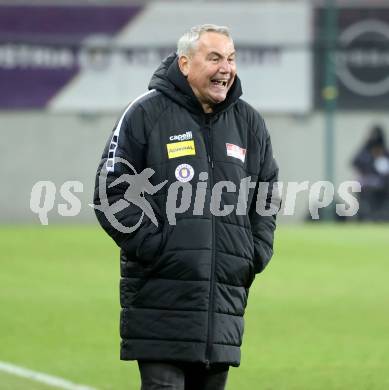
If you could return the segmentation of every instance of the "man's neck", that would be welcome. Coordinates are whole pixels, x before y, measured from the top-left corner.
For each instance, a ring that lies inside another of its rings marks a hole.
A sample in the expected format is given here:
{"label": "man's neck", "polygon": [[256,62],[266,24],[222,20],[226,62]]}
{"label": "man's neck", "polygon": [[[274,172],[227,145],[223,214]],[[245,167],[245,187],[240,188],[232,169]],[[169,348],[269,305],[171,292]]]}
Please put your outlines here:
{"label": "man's neck", "polygon": [[192,85],[191,86],[189,82],[189,84],[194,94],[201,105],[203,109],[204,113],[212,113],[213,111],[213,105],[209,103],[203,103],[200,95],[196,88],[193,88]]}
{"label": "man's neck", "polygon": [[213,107],[209,104],[203,103],[205,104],[201,103],[203,110],[206,113],[212,113],[213,111]]}

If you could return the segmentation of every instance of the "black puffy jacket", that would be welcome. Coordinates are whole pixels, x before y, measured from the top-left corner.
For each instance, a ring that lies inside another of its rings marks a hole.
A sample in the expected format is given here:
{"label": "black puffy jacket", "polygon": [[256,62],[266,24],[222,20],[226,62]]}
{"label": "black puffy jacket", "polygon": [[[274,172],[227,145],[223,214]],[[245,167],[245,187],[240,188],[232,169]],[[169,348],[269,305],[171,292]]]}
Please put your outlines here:
{"label": "black puffy jacket", "polygon": [[[115,229],[101,210],[95,210],[99,222],[121,248],[121,266],[120,299],[122,308],[120,321],[121,345],[121,360],[168,360],[239,365],[244,322],[243,317],[247,301],[249,288],[256,274],[262,271],[271,258],[275,225],[275,216],[262,217],[255,211],[256,188],[249,191],[247,213],[225,212],[230,205],[237,205],[240,180],[250,176],[253,183],[277,181],[278,168],[273,157],[270,138],[262,118],[250,105],[240,99],[241,91],[240,82],[237,77],[224,102],[216,105],[212,114],[205,114],[185,78],[179,70],[176,55],[172,55],[164,60],[151,79],[148,92],[128,106],[109,139],[98,168],[94,203],[98,206],[102,201],[99,189],[99,176],[104,166],[109,168],[104,190],[110,205],[120,200],[128,187],[126,183],[110,185],[123,174],[133,174],[133,169],[122,163],[113,163],[114,158],[120,157],[131,163],[138,174],[147,167],[156,171],[149,179],[153,185],[169,180],[162,189],[150,196],[145,188],[145,197],[152,206],[158,221],[158,227],[136,206],[130,204],[114,215],[123,226],[132,227],[140,222],[140,227],[132,233],[121,232]],[[179,178],[179,172],[183,177],[194,176],[189,182],[193,191],[192,202],[187,210],[176,214],[176,225],[168,224],[166,204],[169,186]],[[223,188],[220,204],[214,199],[222,217],[210,212],[211,190],[219,181],[228,181],[234,184]],[[197,188],[206,204],[202,213],[194,202]],[[207,172],[208,180],[205,173],[199,181],[199,172]]]}

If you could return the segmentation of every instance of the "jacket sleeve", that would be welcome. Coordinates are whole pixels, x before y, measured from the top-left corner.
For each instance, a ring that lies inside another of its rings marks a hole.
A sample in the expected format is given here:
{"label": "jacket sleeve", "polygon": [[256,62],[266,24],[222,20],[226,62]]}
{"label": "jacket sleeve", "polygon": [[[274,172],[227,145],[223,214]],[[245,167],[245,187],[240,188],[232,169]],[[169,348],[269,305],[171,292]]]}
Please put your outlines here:
{"label": "jacket sleeve", "polygon": [[[107,142],[96,175],[94,198],[94,207],[97,218],[100,224],[122,250],[126,252],[128,258],[141,260],[147,262],[152,261],[158,252],[162,242],[162,226],[158,217],[159,213],[152,201],[151,197],[147,198],[155,212],[158,223],[158,228],[141,208],[126,200],[125,194],[130,185],[127,179],[142,172],[145,166],[147,144],[146,125],[145,115],[140,105],[135,108],[129,107],[119,120]],[[137,230],[133,228],[139,224]],[[115,205],[120,207],[113,209]]]}
{"label": "jacket sleeve", "polygon": [[[276,203],[281,199],[272,198],[273,188],[278,179],[278,166],[273,156],[271,141],[263,119],[261,133],[262,131],[264,141],[261,146],[261,153],[260,170],[258,179],[254,194],[253,200],[249,212],[249,216],[254,244],[254,261],[255,273],[262,272],[269,262],[273,254],[273,247],[274,233],[276,226],[276,212],[271,215],[261,215],[257,212],[256,203],[258,195],[266,197],[265,203],[267,207],[272,203],[274,209],[278,210],[280,205]],[[269,182],[267,194],[263,194],[263,191],[259,191],[259,186]]]}

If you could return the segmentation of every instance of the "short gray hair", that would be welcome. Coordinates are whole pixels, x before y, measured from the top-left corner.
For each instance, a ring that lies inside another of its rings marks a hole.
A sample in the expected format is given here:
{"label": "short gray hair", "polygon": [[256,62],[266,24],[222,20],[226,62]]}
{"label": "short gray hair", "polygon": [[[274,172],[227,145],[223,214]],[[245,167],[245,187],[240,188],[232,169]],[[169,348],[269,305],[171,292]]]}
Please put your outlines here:
{"label": "short gray hair", "polygon": [[189,56],[192,54],[196,44],[202,34],[206,32],[214,32],[225,35],[231,39],[231,36],[228,27],[215,25],[216,24],[204,24],[202,25],[194,26],[179,39],[177,45],[177,52],[178,56]]}

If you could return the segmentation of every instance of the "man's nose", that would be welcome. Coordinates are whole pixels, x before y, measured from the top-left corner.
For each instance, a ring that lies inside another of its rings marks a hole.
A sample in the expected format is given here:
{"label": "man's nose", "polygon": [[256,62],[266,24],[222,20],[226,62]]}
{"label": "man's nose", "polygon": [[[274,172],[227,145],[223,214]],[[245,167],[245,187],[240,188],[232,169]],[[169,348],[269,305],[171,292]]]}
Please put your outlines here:
{"label": "man's nose", "polygon": [[222,73],[230,73],[231,71],[231,65],[228,61],[227,59],[223,61],[220,64],[219,72],[220,71]]}

